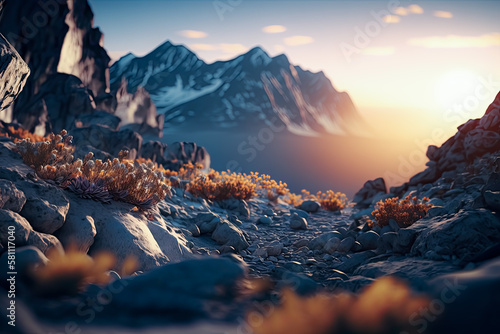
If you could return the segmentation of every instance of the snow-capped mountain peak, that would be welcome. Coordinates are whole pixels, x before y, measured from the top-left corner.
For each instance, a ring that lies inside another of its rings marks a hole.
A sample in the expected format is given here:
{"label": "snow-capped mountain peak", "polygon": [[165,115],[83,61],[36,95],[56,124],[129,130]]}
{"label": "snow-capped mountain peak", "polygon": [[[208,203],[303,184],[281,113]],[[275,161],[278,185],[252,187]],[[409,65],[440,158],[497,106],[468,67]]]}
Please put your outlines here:
{"label": "snow-capped mountain peak", "polygon": [[313,73],[291,64],[285,54],[272,57],[262,48],[258,46],[231,60],[207,64],[183,45],[175,45],[167,41],[144,57],[124,56],[112,66],[110,71],[112,88],[117,90],[124,77],[128,82],[128,91],[133,94],[138,87],[144,87],[150,94],[157,107],[158,112],[165,114],[165,127],[208,129],[227,128],[249,128],[272,122],[284,124],[290,132],[302,135],[317,135],[323,133],[348,133],[362,122],[348,94],[337,92],[323,72]]}

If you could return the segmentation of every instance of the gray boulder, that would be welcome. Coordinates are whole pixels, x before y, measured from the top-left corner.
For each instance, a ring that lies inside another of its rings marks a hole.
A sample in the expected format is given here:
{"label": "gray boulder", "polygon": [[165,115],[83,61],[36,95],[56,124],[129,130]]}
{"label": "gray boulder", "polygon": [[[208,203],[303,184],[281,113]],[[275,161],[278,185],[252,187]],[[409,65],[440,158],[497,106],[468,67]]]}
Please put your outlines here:
{"label": "gray boulder", "polygon": [[206,212],[208,213],[199,213],[194,219],[195,224],[197,225],[201,234],[210,233],[212,233],[220,222],[221,222],[221,218],[217,215],[211,212]]}
{"label": "gray boulder", "polygon": [[234,247],[238,251],[244,250],[249,247],[249,244],[242,232],[236,227],[231,223],[227,221],[223,221],[218,224],[211,237],[216,242],[221,245],[226,245]]}
{"label": "gray boulder", "polygon": [[109,306],[105,308],[105,312],[120,312],[119,316],[127,315],[132,316],[138,312],[156,313],[160,312],[176,320],[204,316],[220,316],[220,312],[212,315],[211,312],[219,312],[226,307],[228,298],[235,293],[240,279],[244,276],[245,270],[238,264],[227,258],[203,258],[205,259],[189,260],[174,264],[169,264],[155,269],[144,274],[123,279],[117,283],[110,283],[110,291],[116,291],[117,284],[122,288],[114,295]]}
{"label": "gray boulder", "polygon": [[93,218],[85,211],[87,206],[75,205],[71,205],[64,224],[61,228],[56,231],[54,235],[57,237],[65,248],[71,247],[75,247],[82,252],[87,253],[90,247],[94,242],[94,238],[97,232]]}
{"label": "gray boulder", "polygon": [[18,246],[26,245],[30,234],[33,230],[31,226],[27,220],[18,214],[14,212],[0,209],[0,244],[6,249],[8,245],[9,232],[12,231],[12,226],[15,233],[13,233],[14,237],[14,243]]}
{"label": "gray boulder", "polygon": [[387,190],[384,178],[378,178],[376,179],[367,181],[359,191],[354,195],[353,202],[356,203],[356,207],[361,208],[367,208],[372,202],[374,197],[380,194],[387,194]]}
{"label": "gray boulder", "polygon": [[304,200],[298,207],[297,205],[297,209],[302,210],[309,213],[314,213],[318,211],[321,207],[321,205],[318,201],[310,200]]}
{"label": "gray boulder", "polygon": [[337,248],[337,251],[342,253],[346,253],[350,251],[353,247],[355,243],[355,239],[352,237],[345,237],[347,238],[343,239]]}
{"label": "gray boulder", "polygon": [[357,238],[357,240],[361,245],[364,250],[372,250],[377,248],[378,246],[379,234],[373,231],[369,231],[365,233],[361,233]]}
{"label": "gray boulder", "polygon": [[34,246],[39,249],[42,253],[47,254],[47,251],[54,249],[60,253],[65,253],[61,243],[55,236],[48,234],[38,232],[34,231],[31,231],[28,238],[27,244]]}
{"label": "gray boulder", "polygon": [[500,220],[488,210],[482,209],[468,211],[462,210],[457,214],[449,218],[436,217],[424,222],[427,227],[422,231],[416,239],[411,250],[412,255],[423,255],[430,251],[434,251],[443,256],[456,256],[459,260],[467,261],[471,259],[487,248],[500,240]]}
{"label": "gray boulder", "polygon": [[26,198],[23,192],[17,189],[14,183],[11,182],[11,181],[0,179],[0,209],[9,210],[19,213],[23,207],[26,202]]}
{"label": "gray boulder", "polygon": [[0,34],[0,78],[3,78],[0,81],[0,119],[3,110],[8,108],[15,100],[22,90],[30,73],[30,69],[18,53],[2,34]]}
{"label": "gray boulder", "polygon": [[308,224],[306,219],[300,216],[296,213],[294,213],[290,219],[290,228],[297,230],[305,230],[308,228]]}
{"label": "gray boulder", "polygon": [[43,181],[18,181],[15,186],[22,190],[26,197],[26,202],[20,213],[23,217],[27,219],[36,231],[44,233],[51,234],[60,228],[64,224],[69,208],[69,202],[65,195],[65,192],[59,188]]}
{"label": "gray boulder", "polygon": [[328,241],[323,248],[323,250],[325,253],[332,254],[337,251],[338,248],[341,243],[341,239],[337,238],[334,237],[329,240]]}
{"label": "gray boulder", "polygon": [[323,249],[326,243],[332,238],[334,238],[343,239],[343,238],[342,234],[336,231],[332,231],[334,232],[328,232],[316,237],[309,242],[308,247],[309,249],[314,250],[319,250]]}

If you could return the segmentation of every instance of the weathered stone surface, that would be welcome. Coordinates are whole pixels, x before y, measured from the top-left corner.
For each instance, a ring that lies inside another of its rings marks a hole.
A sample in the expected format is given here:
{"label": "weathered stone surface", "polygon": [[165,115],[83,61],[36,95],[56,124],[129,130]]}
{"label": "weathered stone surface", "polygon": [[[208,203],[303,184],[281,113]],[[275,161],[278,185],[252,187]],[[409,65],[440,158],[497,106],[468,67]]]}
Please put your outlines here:
{"label": "weathered stone surface", "polygon": [[[435,278],[428,283],[429,288],[427,292],[436,300],[436,304],[444,305],[444,312],[433,322],[429,323],[429,331],[433,333],[442,333],[446,332],[453,333],[497,333],[500,329],[500,324],[497,317],[498,302],[500,299],[500,286],[498,282],[500,278],[500,260],[497,258],[485,263],[478,268],[472,271],[468,270],[443,275]],[[475,321],[470,321],[470,319],[475,319]]]}
{"label": "weathered stone surface", "polygon": [[42,253],[47,254],[47,251],[54,249],[60,253],[64,252],[62,245],[58,239],[54,236],[50,234],[40,233],[42,232],[31,231],[28,238],[27,244],[34,246],[39,249]]}
{"label": "weathered stone surface", "polygon": [[217,226],[211,236],[213,240],[222,245],[232,246],[238,251],[248,248],[249,244],[242,232],[236,227],[232,223],[225,221],[221,221]]}
{"label": "weathered stone surface", "polygon": [[221,220],[221,218],[215,214],[211,212],[207,212],[209,213],[199,213],[194,220],[195,223],[199,228],[201,234],[210,233],[214,231],[218,224]]}
{"label": "weathered stone surface", "polygon": [[54,234],[60,241],[65,248],[74,247],[82,252],[87,253],[90,247],[94,242],[94,238],[97,232],[93,218],[86,211],[86,206],[76,205],[70,205],[70,207],[64,225],[59,229]]}
{"label": "weathered stone surface", "polygon": [[[227,258],[207,258],[202,259],[184,261],[179,263],[162,266],[142,275],[126,278],[122,284],[123,289],[114,295],[107,309],[111,312],[115,309],[132,314],[140,312],[171,314],[173,319],[196,317],[210,312],[209,302],[212,307],[218,302],[222,307],[227,299],[236,292],[238,280],[244,276],[244,268]],[[215,308],[219,311],[223,308]]]}
{"label": "weathered stone surface", "polygon": [[417,238],[411,250],[412,255],[424,255],[430,252],[435,252],[439,255],[448,257],[455,256],[460,260],[467,261],[471,259],[482,251],[496,242],[500,241],[500,222],[489,210],[481,209],[467,211],[461,210],[458,214],[446,219],[439,217],[433,218],[425,222],[427,228],[423,230]]}
{"label": "weathered stone surface", "polygon": [[330,239],[329,239],[323,248],[323,251],[329,254],[332,254],[337,251],[338,248],[341,243],[342,240],[338,238],[332,238]]}
{"label": "weathered stone surface", "polygon": [[107,127],[96,125],[92,125],[86,128],[80,128],[74,129],[71,133],[75,145],[88,145],[104,151],[116,157],[120,151],[125,149],[129,151],[133,149],[139,152],[142,145],[142,137],[138,134],[130,130],[125,130],[115,131]]}
{"label": "weathered stone surface", "polygon": [[0,36],[0,118],[2,118],[2,111],[8,108],[15,100],[22,90],[30,73],[28,66],[14,48],[1,33]]}
{"label": "weathered stone surface", "polygon": [[342,234],[336,231],[332,232],[328,232],[321,235],[311,240],[308,245],[309,249],[314,250],[318,250],[323,249],[323,248],[328,241],[332,238],[336,238],[343,239],[343,238]]}
{"label": "weathered stone surface", "polygon": [[306,219],[302,217],[301,218],[298,214],[294,213],[290,219],[290,228],[297,230],[305,230],[308,228],[308,224]]}
{"label": "weathered stone surface", "polygon": [[19,213],[22,209],[26,201],[26,198],[23,192],[22,192],[16,188],[15,184],[10,181],[6,180],[0,179],[0,209],[9,210]]}
{"label": "weathered stone surface", "polygon": [[357,240],[365,250],[369,250],[376,249],[378,246],[378,240],[380,236],[376,232],[372,231],[369,231],[365,233],[362,233],[358,236]]}
{"label": "weathered stone surface", "polygon": [[399,256],[393,256],[389,258],[376,261],[374,257],[373,262],[366,263],[361,265],[354,271],[354,275],[358,275],[375,279],[384,276],[391,275],[412,281],[420,281],[433,278],[433,277],[458,270],[459,267],[446,262],[429,260],[418,258]]}
{"label": "weathered stone surface", "polygon": [[314,213],[318,211],[321,207],[321,205],[318,201],[310,200],[304,200],[298,207],[297,205],[297,209],[299,209],[305,211],[309,213]]}
{"label": "weathered stone surface", "polygon": [[355,205],[360,208],[364,208],[369,206],[372,203],[373,197],[380,193],[385,194],[387,193],[387,189],[383,178],[378,178],[376,179],[367,181],[359,191],[354,195],[353,202],[357,204]]}
{"label": "weathered stone surface", "polygon": [[64,192],[59,188],[42,181],[17,181],[16,186],[23,191],[26,197],[26,202],[20,214],[29,221],[34,230],[38,232],[52,234],[64,224],[69,208],[69,202]]}
{"label": "weathered stone surface", "polygon": [[29,235],[32,231],[32,227],[25,218],[14,212],[0,209],[0,243],[3,247],[7,248],[8,242],[9,232],[14,230],[14,241],[17,246],[27,245]]}
{"label": "weathered stone surface", "polygon": [[[33,130],[38,124],[40,132],[50,131],[51,123],[54,119],[48,120],[46,112],[41,101],[33,105],[33,98],[50,76],[59,72],[74,75],[83,81],[84,86],[89,87],[92,95],[97,97],[109,89],[108,68],[110,60],[102,46],[102,35],[98,29],[92,27],[93,21],[93,14],[86,0],[55,1],[47,0],[26,0],[21,2],[17,1],[7,1],[4,6],[0,29],[8,40],[18,51],[22,58],[26,60],[32,72],[14,107],[14,117],[28,129]],[[34,20],[44,19],[43,27],[36,26]],[[80,110],[84,106],[73,105]],[[63,85],[58,84],[61,90]],[[63,95],[58,98],[64,99]]]}

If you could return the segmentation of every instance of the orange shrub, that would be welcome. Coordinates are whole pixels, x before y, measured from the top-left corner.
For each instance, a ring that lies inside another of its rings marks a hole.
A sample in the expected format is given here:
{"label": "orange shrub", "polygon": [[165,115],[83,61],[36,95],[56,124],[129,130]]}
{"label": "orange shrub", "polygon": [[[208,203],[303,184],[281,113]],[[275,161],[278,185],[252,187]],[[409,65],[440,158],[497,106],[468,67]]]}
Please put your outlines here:
{"label": "orange shrub", "polygon": [[329,189],[326,193],[320,192],[316,192],[316,200],[320,203],[322,208],[329,211],[338,211],[343,209],[347,206],[348,202],[347,196],[340,192],[335,192]]}
{"label": "orange shrub", "polygon": [[411,198],[408,195],[404,200],[400,200],[396,197],[387,199],[384,201],[379,201],[376,205],[375,209],[372,213],[377,223],[380,227],[387,226],[390,219],[395,220],[400,227],[408,227],[425,216],[428,210],[432,205],[426,203],[430,200],[428,198],[424,198],[420,201],[415,197]]}
{"label": "orange shrub", "polygon": [[133,204],[142,211],[146,211],[170,194],[170,187],[161,171],[155,170],[153,162],[143,163],[134,163],[124,158],[128,155],[128,151],[121,151],[118,158],[104,162],[98,159],[94,161],[92,152],[87,154],[83,160],[79,159],[75,160],[72,154],[74,149],[70,145],[72,137],[68,135],[64,129],[59,135],[50,134],[49,141],[32,143],[29,138],[16,143],[17,150],[26,164],[32,167],[40,178],[51,181],[78,194],[82,197],[97,200],[108,204],[111,198]]}
{"label": "orange shrub", "polygon": [[48,137],[43,137],[39,135],[34,134],[20,127],[16,130],[14,126],[10,125],[9,126],[0,128],[0,137],[4,137],[11,138],[16,143],[24,139],[30,139],[31,142],[40,142],[50,140],[50,138]]}
{"label": "orange shrub", "polygon": [[190,182],[186,190],[196,197],[201,197],[208,200],[216,201],[220,201],[232,198],[243,200],[248,200],[254,196],[256,186],[248,175],[244,174],[225,172],[220,173],[212,170],[206,175],[200,175]]}

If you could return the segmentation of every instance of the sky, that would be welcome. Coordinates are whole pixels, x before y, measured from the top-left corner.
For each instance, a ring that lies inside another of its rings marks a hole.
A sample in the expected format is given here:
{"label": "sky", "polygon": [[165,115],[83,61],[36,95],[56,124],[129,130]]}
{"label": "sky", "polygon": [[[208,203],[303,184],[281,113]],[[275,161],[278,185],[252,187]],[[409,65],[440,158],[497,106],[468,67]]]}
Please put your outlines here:
{"label": "sky", "polygon": [[348,92],[360,112],[379,135],[405,140],[424,139],[429,143],[439,144],[456,131],[456,127],[468,119],[480,117],[500,89],[500,24],[498,20],[500,1],[315,1],[239,0],[175,1],[89,0],[95,15],[94,23],[105,33],[105,47],[114,60],[131,51],[141,57],[166,40],[187,46],[207,63],[233,58],[257,45],[263,47],[272,57],[284,52],[293,63],[311,71],[324,71],[337,90]]}

